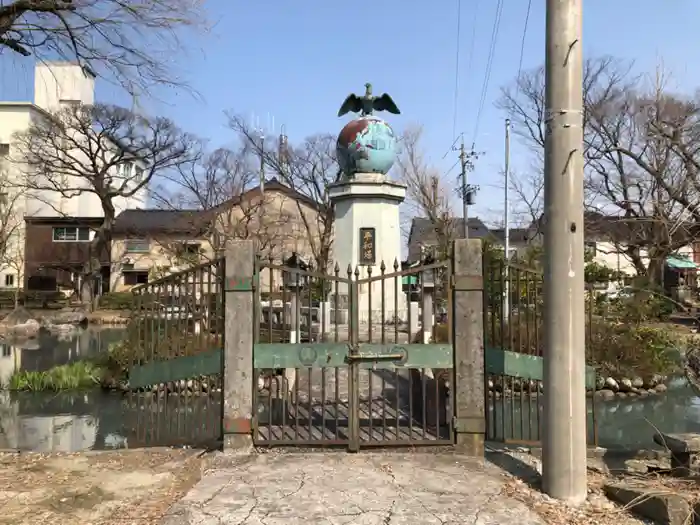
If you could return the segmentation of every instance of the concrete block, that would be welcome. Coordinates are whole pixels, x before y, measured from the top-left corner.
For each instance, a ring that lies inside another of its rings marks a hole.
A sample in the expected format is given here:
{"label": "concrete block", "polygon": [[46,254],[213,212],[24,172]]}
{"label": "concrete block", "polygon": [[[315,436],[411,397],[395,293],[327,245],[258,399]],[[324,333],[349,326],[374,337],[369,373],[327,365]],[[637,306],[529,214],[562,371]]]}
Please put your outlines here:
{"label": "concrete block", "polygon": [[693,523],[693,507],[688,499],[678,493],[666,493],[660,494],[658,490],[647,486],[637,485],[627,482],[605,483],[603,488],[606,495],[612,500],[627,506],[631,512],[641,517],[649,519],[657,523],[667,525],[687,525]]}

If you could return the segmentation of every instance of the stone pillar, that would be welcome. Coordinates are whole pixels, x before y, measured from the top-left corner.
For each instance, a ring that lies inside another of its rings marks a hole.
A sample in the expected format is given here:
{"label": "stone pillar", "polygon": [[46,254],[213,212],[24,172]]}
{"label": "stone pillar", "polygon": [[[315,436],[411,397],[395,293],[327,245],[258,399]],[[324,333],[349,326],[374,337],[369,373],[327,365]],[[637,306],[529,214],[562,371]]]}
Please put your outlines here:
{"label": "stone pillar", "polygon": [[485,424],[486,413],[484,384],[485,380],[484,362],[483,319],[483,281],[482,244],[480,239],[461,239],[454,242],[453,247],[454,288],[453,293],[454,333],[453,342],[455,366],[454,400],[456,443],[458,451],[473,456],[484,456]]}
{"label": "stone pillar", "polygon": [[229,241],[225,253],[225,275],[224,284],[225,302],[224,319],[223,386],[223,434],[224,452],[247,452],[252,449],[253,371],[253,351],[254,337],[253,326],[254,296],[253,287],[255,246],[252,240]]}

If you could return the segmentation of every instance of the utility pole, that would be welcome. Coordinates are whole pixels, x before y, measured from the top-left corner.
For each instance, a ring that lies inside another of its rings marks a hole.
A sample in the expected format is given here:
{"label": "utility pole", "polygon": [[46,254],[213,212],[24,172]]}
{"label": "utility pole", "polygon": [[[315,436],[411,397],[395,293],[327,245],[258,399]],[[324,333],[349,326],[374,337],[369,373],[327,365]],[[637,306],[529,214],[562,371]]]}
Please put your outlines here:
{"label": "utility pole", "polygon": [[505,119],[505,154],[504,177],[505,181],[504,188],[504,243],[505,265],[504,307],[504,316],[507,320],[510,315],[510,305],[509,274],[510,252],[510,241],[509,236],[510,232],[509,221],[509,192],[510,170],[510,119]]}
{"label": "utility pole", "polygon": [[549,496],[575,504],[581,503],[587,498],[585,356],[585,324],[583,216],[582,19],[582,0],[546,0],[546,50],[545,105],[546,109],[544,246],[545,250],[544,305],[545,315],[543,455],[543,489]]}
{"label": "utility pole", "polygon": [[468,216],[468,207],[474,204],[475,200],[475,195],[480,187],[468,184],[467,175],[473,168],[472,158],[476,158],[477,156],[473,149],[469,152],[466,151],[463,138],[459,148],[459,160],[461,165],[460,180],[460,192],[462,200],[463,210],[463,235],[464,239],[469,239]]}

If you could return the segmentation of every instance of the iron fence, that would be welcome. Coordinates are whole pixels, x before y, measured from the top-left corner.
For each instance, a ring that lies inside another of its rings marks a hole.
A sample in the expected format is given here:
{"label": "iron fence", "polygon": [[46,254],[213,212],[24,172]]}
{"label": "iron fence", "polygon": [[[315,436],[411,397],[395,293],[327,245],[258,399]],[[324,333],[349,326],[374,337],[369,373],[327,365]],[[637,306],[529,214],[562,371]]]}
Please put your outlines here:
{"label": "iron fence", "polygon": [[[486,251],[483,264],[484,272],[484,341],[486,361],[485,387],[487,412],[486,433],[489,440],[530,444],[539,444],[541,440],[543,401],[544,392],[543,385],[543,275],[540,271],[514,264],[509,264]],[[597,444],[596,411],[593,397],[595,390],[595,373],[590,367],[587,374],[588,415],[587,436],[589,443]],[[500,362],[510,360],[508,353],[518,354],[517,366],[507,366]],[[587,343],[587,363],[592,362],[589,347]],[[588,308],[587,325],[590,318],[590,308]]]}
{"label": "iron fence", "polygon": [[[449,278],[448,262],[401,270],[396,261],[391,269],[381,262],[378,267],[336,268],[327,274],[260,260],[256,269],[257,294],[255,362],[255,399],[256,415],[253,422],[255,442],[260,445],[352,446],[354,439],[361,446],[452,443],[450,385],[452,378],[451,330],[449,317],[440,316],[433,306],[449,296],[442,281]],[[432,343],[447,342],[442,352],[425,352]],[[435,285],[426,286],[428,273]]]}
{"label": "iron fence", "polygon": [[159,445],[203,445],[218,442],[222,436],[222,397],[224,296],[223,292],[224,260],[219,259],[169,275],[133,289],[135,298],[131,321],[128,325],[126,343],[118,347],[113,358],[128,374],[129,389],[125,401],[129,410],[129,439],[140,446]]}

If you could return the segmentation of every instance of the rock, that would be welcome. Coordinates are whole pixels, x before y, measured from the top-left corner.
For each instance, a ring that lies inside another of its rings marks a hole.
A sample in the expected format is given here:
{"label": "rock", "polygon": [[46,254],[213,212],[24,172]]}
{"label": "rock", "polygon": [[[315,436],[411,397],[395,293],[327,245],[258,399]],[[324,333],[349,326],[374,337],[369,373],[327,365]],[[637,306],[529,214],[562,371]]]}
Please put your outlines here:
{"label": "rock", "polygon": [[613,391],[606,389],[597,392],[596,395],[601,399],[605,401],[609,401],[615,398],[615,394]]}
{"label": "rock", "polygon": [[606,386],[604,377],[599,375],[596,375],[596,390],[600,390],[604,388]]}
{"label": "rock", "polygon": [[56,325],[83,325],[87,323],[88,319],[86,312],[79,310],[62,310],[55,315],[47,319],[47,324]]}
{"label": "rock", "polygon": [[655,388],[655,391],[658,393],[663,393],[667,391],[667,387],[665,384],[661,383],[662,384],[658,384]]}
{"label": "rock", "polygon": [[663,382],[663,376],[662,376],[658,374],[654,374],[650,379],[648,385],[649,383],[649,388],[653,388],[659,384]]}
{"label": "rock", "polygon": [[18,325],[24,324],[31,320],[34,320],[34,316],[26,309],[23,307],[19,306],[9,313],[5,318],[0,321],[0,329]]}
{"label": "rock", "polygon": [[605,387],[615,392],[619,391],[619,385],[616,380],[611,377],[609,377],[605,379]]}
{"label": "rock", "polygon": [[632,381],[628,378],[622,378],[619,382],[619,387],[621,392],[627,392],[631,391],[632,387]]}
{"label": "rock", "polygon": [[617,393],[617,397],[621,399],[623,399],[627,398],[627,393],[621,391]]}
{"label": "rock", "polygon": [[662,523],[670,525],[683,525],[690,523],[687,519],[692,518],[692,509],[689,500],[677,493],[661,493],[652,487],[637,486],[630,483],[618,482],[604,484],[603,490],[609,498],[628,507],[629,511],[639,516],[650,519],[656,523]]}
{"label": "rock", "polygon": [[644,386],[644,382],[642,378],[640,377],[634,377],[632,381],[632,387],[636,388],[634,389],[639,389],[643,387]]}

